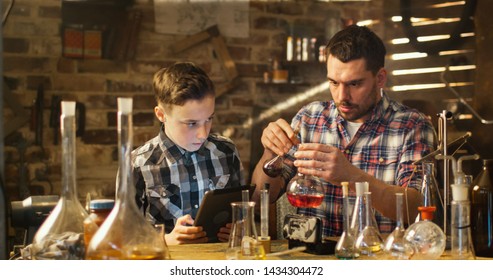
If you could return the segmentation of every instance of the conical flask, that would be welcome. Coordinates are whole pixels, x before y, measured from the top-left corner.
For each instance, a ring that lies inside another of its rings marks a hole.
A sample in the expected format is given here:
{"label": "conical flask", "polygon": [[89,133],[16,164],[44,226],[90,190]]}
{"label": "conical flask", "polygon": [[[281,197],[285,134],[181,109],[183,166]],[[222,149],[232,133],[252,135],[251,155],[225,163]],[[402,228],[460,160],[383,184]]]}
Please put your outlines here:
{"label": "conical flask", "polygon": [[131,158],[133,131],[132,120],[132,98],[118,98],[118,112],[119,166],[117,181],[117,192],[115,204],[112,211],[92,238],[87,249],[86,258],[93,260],[155,260],[170,259],[169,252],[163,236],[159,235],[158,233],[144,217],[142,213],[138,208],[135,201],[135,189],[131,169]]}
{"label": "conical flask", "polygon": [[67,101],[61,101],[61,108],[62,169],[62,190],[60,198],[56,206],[36,233],[33,239],[32,250],[32,259],[69,260],[73,260],[84,259],[85,249],[85,245],[83,239],[83,221],[88,215],[77,197],[76,172],[75,119],[75,102]]}
{"label": "conical flask", "polygon": [[249,201],[245,202],[235,202],[231,203],[232,209],[232,227],[229,238],[228,247],[226,250],[226,258],[232,260],[247,259],[245,260],[265,259],[265,252],[261,243],[259,242],[254,219],[254,212],[255,202],[251,202]]}
{"label": "conical flask", "polygon": [[411,257],[411,259],[423,260],[438,259],[444,252],[446,244],[446,237],[442,229],[438,225],[433,222],[433,214],[436,210],[436,206],[421,206],[417,208],[421,212],[420,214],[421,220],[409,226],[404,235],[404,239],[412,246],[414,254]]}
{"label": "conical flask", "polygon": [[[364,193],[369,191],[369,186],[368,182],[356,182],[355,185],[356,193],[356,197],[354,206],[352,210],[350,226],[350,230],[355,238],[356,238],[363,229],[365,225],[366,217],[366,213],[364,208],[365,200]],[[378,224],[377,223],[374,214],[371,218],[374,226],[378,228]],[[372,213],[373,215],[373,210]]]}
{"label": "conical flask", "polygon": [[[427,207],[431,207],[432,205],[436,209],[433,215],[433,219],[432,221],[443,229],[443,222],[444,224],[443,215],[443,201],[441,198],[438,187],[438,184],[435,177],[435,167],[433,162],[427,161],[422,162],[422,170],[423,178],[421,190],[420,190],[423,197],[423,201],[422,206]],[[420,213],[416,216],[415,222],[421,221]]]}
{"label": "conical flask", "polygon": [[335,250],[335,256],[339,259],[356,259],[359,255],[355,248],[355,239],[350,229],[350,216],[348,196],[348,182],[342,182],[343,200],[343,208],[342,212],[343,216],[343,231],[336,245]]}
{"label": "conical flask", "polygon": [[355,249],[359,251],[360,258],[367,259],[383,259],[384,254],[383,249],[383,245],[384,241],[377,226],[373,223],[374,215],[372,208],[371,196],[371,192],[365,192],[364,195],[365,198],[364,203],[365,219],[363,223],[364,225],[363,229],[358,235],[355,242]]}
{"label": "conical flask", "polygon": [[483,162],[483,168],[474,181],[472,185],[471,198],[471,215],[472,239],[476,256],[485,257],[493,257],[493,159],[485,159]]}
{"label": "conical flask", "polygon": [[413,255],[413,250],[411,246],[407,242],[404,238],[405,230],[403,211],[403,193],[395,193],[396,201],[396,227],[386,239],[384,243],[384,250],[386,254],[388,259],[408,259]]}

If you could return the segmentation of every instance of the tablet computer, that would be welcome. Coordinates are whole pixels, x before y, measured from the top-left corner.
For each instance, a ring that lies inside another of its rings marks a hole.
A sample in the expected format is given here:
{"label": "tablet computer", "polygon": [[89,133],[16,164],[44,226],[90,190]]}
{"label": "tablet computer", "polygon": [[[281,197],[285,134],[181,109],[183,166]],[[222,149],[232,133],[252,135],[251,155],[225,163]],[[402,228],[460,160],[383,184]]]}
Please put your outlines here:
{"label": "tablet computer", "polygon": [[220,228],[224,226],[228,223],[232,222],[232,210],[231,203],[234,202],[242,201],[242,190],[249,190],[250,199],[251,198],[255,189],[255,185],[246,185],[241,187],[211,190],[206,192],[200,206],[194,221],[194,226],[202,226],[204,231],[206,231],[209,242],[218,242],[217,234]]}

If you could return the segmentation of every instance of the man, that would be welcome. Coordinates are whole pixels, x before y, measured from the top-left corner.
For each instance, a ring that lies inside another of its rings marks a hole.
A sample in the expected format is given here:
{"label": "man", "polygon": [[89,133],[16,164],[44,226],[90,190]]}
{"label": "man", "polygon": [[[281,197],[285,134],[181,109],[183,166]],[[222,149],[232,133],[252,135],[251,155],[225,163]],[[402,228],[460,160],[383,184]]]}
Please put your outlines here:
{"label": "man", "polygon": [[[342,197],[341,182],[346,181],[350,182],[350,188],[354,193],[354,182],[368,181],[377,220],[381,232],[389,232],[394,228],[395,210],[395,193],[405,191],[411,218],[415,218],[421,199],[419,189],[421,182],[421,172],[415,172],[415,167],[412,163],[427,154],[433,149],[435,140],[435,131],[429,119],[421,113],[390,99],[382,89],[385,85],[387,74],[384,64],[386,51],[382,40],[368,28],[354,25],[339,31],[326,45],[327,76],[332,100],[323,102],[314,102],[303,107],[292,120],[291,125],[283,119],[270,123],[264,130],[261,139],[264,152],[252,175],[252,183],[262,187],[266,182],[270,183],[271,202],[278,198],[284,191],[287,183],[297,172],[318,177],[323,181],[325,196],[322,205],[316,208],[298,208],[298,213],[319,217],[322,221],[323,236],[339,236],[342,232]],[[263,162],[277,155],[283,155],[294,152],[295,162],[286,161],[282,175],[276,178],[269,177],[262,170]],[[296,136],[292,129],[300,124],[300,131]],[[258,201],[258,190],[253,198]]]}
{"label": "man", "polygon": [[[243,169],[236,146],[230,139],[210,133],[215,110],[215,93],[213,83],[204,71],[192,63],[184,62],[161,69],[154,74],[153,85],[157,104],[154,108],[155,115],[162,124],[158,135],[132,152],[137,199],[137,203],[143,210],[148,220],[154,224],[164,224],[166,232],[165,236],[167,245],[208,242],[208,237],[202,227],[192,226],[203,197],[208,190],[244,186]],[[220,241],[227,241],[229,237],[229,230],[224,228],[217,236]]]}

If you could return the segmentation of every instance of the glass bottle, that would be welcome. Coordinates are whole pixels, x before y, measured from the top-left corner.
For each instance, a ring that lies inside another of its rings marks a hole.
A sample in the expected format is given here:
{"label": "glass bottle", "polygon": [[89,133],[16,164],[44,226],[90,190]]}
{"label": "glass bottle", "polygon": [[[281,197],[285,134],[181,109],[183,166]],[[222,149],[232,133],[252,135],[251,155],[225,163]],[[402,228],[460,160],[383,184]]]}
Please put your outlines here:
{"label": "glass bottle", "polygon": [[343,231],[336,245],[335,250],[335,256],[339,259],[356,259],[359,255],[354,246],[355,242],[354,236],[350,230],[350,216],[348,196],[348,182],[342,182],[343,202],[343,207],[342,211],[343,217]]}
{"label": "glass bottle", "polygon": [[365,192],[364,195],[365,198],[364,203],[365,218],[363,223],[364,225],[363,229],[358,235],[355,242],[355,247],[358,251],[361,258],[366,259],[383,259],[384,252],[383,251],[383,245],[384,241],[377,226],[373,223],[373,219],[374,215],[372,208],[371,196],[371,192]]}
{"label": "glass bottle", "polygon": [[403,193],[395,193],[396,201],[396,227],[386,239],[384,243],[384,250],[387,255],[387,258],[392,259],[409,259],[413,252],[411,246],[406,242],[404,238],[404,234],[406,229],[404,224],[403,207]]}
{"label": "glass bottle", "polygon": [[472,239],[476,256],[485,257],[493,257],[493,178],[493,159],[484,159],[482,171],[478,175],[472,184],[471,199],[471,215]]}
{"label": "glass bottle", "polygon": [[295,207],[302,208],[315,208],[321,205],[323,201],[324,197],[324,193],[321,181],[316,177],[310,175],[306,175],[299,173],[287,184],[286,195],[289,203]]}
{"label": "glass bottle", "polygon": [[32,246],[32,259],[67,260],[75,260],[84,259],[85,247],[83,236],[83,221],[88,215],[79,200],[77,195],[76,172],[76,151],[75,140],[76,136],[75,113],[75,108],[76,102],[68,101],[61,101],[61,129],[62,151],[62,189],[60,198],[57,204],[53,210],[43,223],[34,236]]}
{"label": "glass bottle", "polygon": [[421,212],[420,214],[421,220],[409,226],[404,235],[404,240],[408,241],[414,252],[410,259],[419,259],[423,260],[430,259],[437,259],[441,256],[445,249],[446,243],[446,237],[442,229],[438,225],[433,222],[433,215],[436,210],[436,206],[421,206],[417,208]]}
{"label": "glass bottle", "polygon": [[149,222],[145,220],[144,216],[137,206],[135,199],[135,188],[133,183],[133,179],[131,163],[131,157],[133,132],[132,117],[132,98],[118,98],[118,112],[119,166],[117,181],[117,192],[115,204],[111,212],[91,240],[87,249],[86,258],[93,260],[103,259],[104,260],[117,260],[121,259],[130,260],[158,260],[170,258],[168,249],[163,236],[158,233]]}
{"label": "glass bottle", "polygon": [[470,204],[468,197],[469,185],[465,184],[452,184],[451,187],[452,192],[451,211],[451,254],[453,259],[474,259],[474,253],[472,249],[470,216]]}
{"label": "glass bottle", "polygon": [[252,260],[265,259],[265,251],[260,241],[259,243],[254,218],[254,212],[255,202],[231,202],[232,210],[232,227],[229,238],[228,247],[226,250],[226,259],[232,260],[247,259]]}

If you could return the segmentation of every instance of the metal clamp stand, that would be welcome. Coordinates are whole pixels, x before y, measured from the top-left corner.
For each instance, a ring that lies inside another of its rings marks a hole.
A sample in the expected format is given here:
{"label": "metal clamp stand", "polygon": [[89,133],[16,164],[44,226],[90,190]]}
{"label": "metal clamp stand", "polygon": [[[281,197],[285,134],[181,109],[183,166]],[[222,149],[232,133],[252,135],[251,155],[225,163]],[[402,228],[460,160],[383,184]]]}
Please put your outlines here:
{"label": "metal clamp stand", "polygon": [[450,230],[448,226],[449,207],[451,200],[450,188],[449,177],[449,163],[447,147],[447,120],[451,118],[452,114],[444,109],[441,113],[438,114],[439,119],[438,124],[438,136],[439,148],[442,152],[444,169],[443,172],[443,187],[444,191],[443,206],[443,220],[443,230],[446,237],[446,247],[449,248],[450,246]]}

